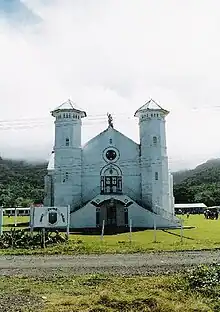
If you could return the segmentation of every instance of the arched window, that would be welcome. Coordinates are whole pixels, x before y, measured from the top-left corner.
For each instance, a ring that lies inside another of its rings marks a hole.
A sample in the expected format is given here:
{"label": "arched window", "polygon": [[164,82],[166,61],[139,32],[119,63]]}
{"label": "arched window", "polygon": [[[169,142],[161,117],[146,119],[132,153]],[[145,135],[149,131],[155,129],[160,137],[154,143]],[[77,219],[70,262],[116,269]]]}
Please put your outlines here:
{"label": "arched window", "polygon": [[69,138],[66,138],[65,145],[67,146],[71,145],[70,144]]}
{"label": "arched window", "polygon": [[153,136],[153,143],[156,144],[157,144],[157,137],[155,136]]}
{"label": "arched window", "polygon": [[101,190],[101,194],[117,194],[122,193],[122,174],[120,169],[116,166],[110,165],[111,166],[104,167],[102,171],[101,172],[101,186],[100,184]]}
{"label": "arched window", "polygon": [[62,183],[63,182],[64,183],[68,181],[69,179],[69,173],[67,172],[66,171],[63,175]]}

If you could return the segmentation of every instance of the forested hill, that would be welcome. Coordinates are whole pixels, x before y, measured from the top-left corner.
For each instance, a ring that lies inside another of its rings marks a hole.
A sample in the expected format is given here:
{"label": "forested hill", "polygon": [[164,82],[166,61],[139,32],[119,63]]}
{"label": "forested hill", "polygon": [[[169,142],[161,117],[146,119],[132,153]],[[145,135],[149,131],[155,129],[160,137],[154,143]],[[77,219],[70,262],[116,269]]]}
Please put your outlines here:
{"label": "forested hill", "polygon": [[191,170],[182,171],[174,173],[174,194],[176,203],[204,202],[207,206],[220,205],[220,159],[212,159],[204,163]]}
{"label": "forested hill", "polygon": [[[218,159],[211,159],[204,163],[199,165],[194,169],[188,170],[178,171],[173,173],[174,181],[175,184],[178,184],[182,182],[186,179],[195,176],[199,177],[200,176],[206,176],[210,178],[210,173],[211,175],[217,170],[219,173],[220,171],[220,158],[216,158]],[[219,180],[220,182],[220,177]]]}
{"label": "forested hill", "polygon": [[[0,158],[0,205],[11,207],[16,205],[23,206],[27,206],[31,203],[42,203],[44,195],[44,177],[46,174],[47,163],[30,163],[23,161],[8,160]],[[215,160],[210,160],[198,166],[192,170],[181,171],[173,173],[174,177],[174,190],[175,202],[178,203],[203,202],[209,206],[216,205],[220,205],[220,159],[213,159]]]}
{"label": "forested hill", "polygon": [[47,163],[30,163],[23,161],[19,161],[3,159],[0,156],[0,204],[6,207],[21,206],[28,206],[32,203],[42,203],[44,195],[44,177],[46,173]]}

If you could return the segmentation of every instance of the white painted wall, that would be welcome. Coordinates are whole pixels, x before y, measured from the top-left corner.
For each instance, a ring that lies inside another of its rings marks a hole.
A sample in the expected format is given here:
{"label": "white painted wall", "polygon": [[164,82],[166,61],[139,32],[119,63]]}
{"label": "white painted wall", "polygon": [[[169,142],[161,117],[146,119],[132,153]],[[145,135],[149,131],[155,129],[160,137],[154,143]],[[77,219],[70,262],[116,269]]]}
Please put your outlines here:
{"label": "white painted wall", "polygon": [[[81,183],[82,185],[81,176],[82,160],[81,137],[81,114],[74,110],[70,108],[69,110],[59,111],[52,114],[56,118],[55,123],[55,141],[54,152],[55,156],[54,161],[54,205],[57,206],[65,205],[70,205],[72,210],[74,206],[78,205],[81,200]],[[69,140],[69,144],[67,146],[66,142],[67,138]]]}
{"label": "white painted wall", "polygon": [[[170,211],[170,193],[168,165],[167,149],[166,144],[165,118],[165,114],[160,110],[145,110],[139,112],[139,129],[140,133],[141,155],[141,176],[142,198],[143,202],[152,206],[154,211],[158,211],[158,207],[164,210]],[[158,175],[158,179],[156,179],[156,175]]]}
{"label": "white painted wall", "polygon": [[[140,199],[141,188],[140,187],[140,178],[139,155],[139,145],[128,138],[116,130],[109,127],[109,128],[90,141],[83,147],[82,156],[82,197],[84,201],[91,199],[100,192],[100,171],[106,166],[111,163],[119,167],[122,172],[122,188],[125,193],[132,198],[136,199]],[[114,162],[107,162],[104,160],[103,153],[108,147],[114,147],[119,151],[120,155],[119,159]]]}
{"label": "white painted wall", "polygon": [[73,228],[95,228],[96,226],[96,207],[93,205],[89,203],[82,208],[70,214],[70,227]]}
{"label": "white painted wall", "polygon": [[154,224],[154,220],[155,220],[157,229],[158,228],[163,228],[176,227],[180,226],[180,223],[179,223],[177,218],[174,217],[173,220],[169,220],[159,215],[157,215],[143,208],[135,203],[128,207],[128,215],[129,219],[132,219],[132,226],[135,227],[153,228]]}

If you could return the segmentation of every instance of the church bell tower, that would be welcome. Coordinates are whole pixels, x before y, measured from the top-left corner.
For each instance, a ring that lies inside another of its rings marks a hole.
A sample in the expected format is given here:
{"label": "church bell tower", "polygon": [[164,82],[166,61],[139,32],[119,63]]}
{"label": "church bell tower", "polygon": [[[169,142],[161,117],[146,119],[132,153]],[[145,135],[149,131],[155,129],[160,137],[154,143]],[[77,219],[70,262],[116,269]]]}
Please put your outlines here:
{"label": "church bell tower", "polygon": [[140,155],[141,177],[142,202],[153,211],[157,213],[160,211],[170,211],[170,186],[168,166],[168,162],[166,140],[165,119],[169,112],[164,109],[151,99],[150,101],[149,101],[136,111],[135,116],[139,118],[140,146],[141,157]]}
{"label": "church bell tower", "polygon": [[86,113],[80,109],[76,108],[75,104],[70,99],[51,112],[52,116],[55,117],[55,130],[54,161],[54,206],[65,206],[70,205],[72,210],[81,199],[81,176],[82,160],[81,137],[81,124],[82,126],[81,118],[86,117]]}

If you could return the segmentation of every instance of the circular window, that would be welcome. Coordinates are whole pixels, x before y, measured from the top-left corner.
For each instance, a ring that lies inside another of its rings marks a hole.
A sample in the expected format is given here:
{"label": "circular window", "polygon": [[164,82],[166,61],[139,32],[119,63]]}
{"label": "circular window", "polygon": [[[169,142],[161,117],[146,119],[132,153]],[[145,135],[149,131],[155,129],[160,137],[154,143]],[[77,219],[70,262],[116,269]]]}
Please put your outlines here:
{"label": "circular window", "polygon": [[114,161],[117,156],[116,151],[112,150],[108,150],[106,153],[106,158],[111,161],[112,161],[113,159]]}
{"label": "circular window", "polygon": [[106,148],[103,152],[103,157],[106,162],[115,162],[119,159],[120,155],[119,151],[116,148],[112,147],[108,147],[110,148]]}

